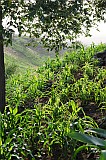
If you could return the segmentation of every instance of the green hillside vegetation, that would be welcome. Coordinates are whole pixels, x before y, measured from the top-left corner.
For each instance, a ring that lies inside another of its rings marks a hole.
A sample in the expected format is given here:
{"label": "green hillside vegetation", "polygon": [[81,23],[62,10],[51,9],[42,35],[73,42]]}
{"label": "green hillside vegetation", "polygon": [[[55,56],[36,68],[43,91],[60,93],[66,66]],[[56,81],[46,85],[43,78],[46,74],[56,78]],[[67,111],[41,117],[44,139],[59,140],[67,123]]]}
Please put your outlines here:
{"label": "green hillside vegetation", "polygon": [[[94,147],[83,146],[82,142],[79,142],[70,136],[73,131],[77,131],[83,133],[90,128],[99,128],[106,129],[106,67],[100,66],[98,61],[93,58],[94,54],[100,51],[106,50],[106,44],[102,44],[95,46],[94,44],[87,48],[84,48],[83,46],[75,51],[70,51],[65,53],[65,55],[61,58],[57,56],[56,58],[46,61],[45,64],[38,68],[37,71],[33,69],[27,70],[26,73],[21,74],[19,73],[13,75],[8,78],[6,82],[6,109],[5,113],[1,115],[1,147],[2,145],[1,154],[1,160],[7,159],[10,160],[18,159],[23,160],[76,160],[97,160],[99,156],[101,150],[98,146],[96,150]],[[17,52],[18,49],[23,52],[24,49],[15,46]],[[23,54],[26,58],[28,55],[27,49]],[[104,140],[104,144],[101,149],[106,150],[106,145]],[[38,65],[32,61],[31,59],[30,61],[32,65]],[[77,148],[81,146],[82,146],[78,152]],[[86,152],[81,149],[86,148]],[[75,150],[77,150],[77,153],[75,157]],[[7,57],[8,62],[10,57]],[[92,135],[98,136],[97,135],[92,133]],[[19,55],[20,59],[21,59],[21,54]],[[32,53],[33,57],[35,55]]]}
{"label": "green hillside vegetation", "polygon": [[[5,48],[5,57],[6,69],[6,73],[7,75],[10,70],[17,71],[17,72],[22,71],[20,72],[24,71],[29,68],[37,68],[39,66],[43,65],[48,58],[53,58],[55,57],[55,53],[52,51],[48,51],[44,48],[43,47],[38,40],[34,40],[29,38],[25,37],[20,37],[14,36],[12,44],[12,46],[6,47]],[[34,47],[33,44],[31,47],[31,43],[34,43]],[[62,53],[65,51],[62,51],[61,54],[62,56]],[[14,73],[11,71],[10,74]]]}

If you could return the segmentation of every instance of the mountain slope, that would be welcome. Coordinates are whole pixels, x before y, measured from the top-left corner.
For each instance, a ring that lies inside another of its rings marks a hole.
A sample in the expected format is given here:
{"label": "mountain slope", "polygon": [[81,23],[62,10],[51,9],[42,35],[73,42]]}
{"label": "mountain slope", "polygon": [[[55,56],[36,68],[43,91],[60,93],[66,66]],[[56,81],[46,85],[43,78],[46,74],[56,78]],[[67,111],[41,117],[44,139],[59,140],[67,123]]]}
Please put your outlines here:
{"label": "mountain slope", "polygon": [[[7,62],[9,60],[7,59],[12,59],[12,61],[20,67],[24,67],[26,68],[31,66],[32,67],[39,66],[43,64],[44,64],[45,61],[49,58],[53,58],[55,57],[55,53],[53,52],[49,52],[44,48],[43,47],[39,42],[40,41],[36,41],[35,43],[35,47],[29,46],[28,45],[29,41],[30,43],[31,41],[32,40],[26,37],[18,37],[14,36],[12,44],[12,46],[5,47],[5,58]],[[63,50],[62,53],[64,52]]]}

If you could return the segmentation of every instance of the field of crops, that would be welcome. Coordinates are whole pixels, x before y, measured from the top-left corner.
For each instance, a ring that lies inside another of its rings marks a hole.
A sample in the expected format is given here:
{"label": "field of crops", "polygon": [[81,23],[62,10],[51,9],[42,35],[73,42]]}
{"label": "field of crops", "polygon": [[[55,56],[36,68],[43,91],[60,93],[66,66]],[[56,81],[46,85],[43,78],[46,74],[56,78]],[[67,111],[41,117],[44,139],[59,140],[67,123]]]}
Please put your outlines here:
{"label": "field of crops", "polygon": [[[27,71],[23,74],[18,74],[10,76],[6,81],[6,109],[5,113],[1,115],[1,148],[1,160],[67,160],[105,160],[106,154],[105,149],[106,151],[106,141],[104,140],[106,137],[106,66],[102,66],[97,59],[94,59],[94,54],[100,51],[106,50],[106,44],[101,44],[96,47],[93,43],[90,47],[86,48],[82,46],[75,51],[70,51],[66,53],[63,58],[56,57],[55,59],[49,60],[44,64],[46,65],[40,67],[36,70],[32,69]],[[98,134],[102,134],[102,137],[98,136]]]}

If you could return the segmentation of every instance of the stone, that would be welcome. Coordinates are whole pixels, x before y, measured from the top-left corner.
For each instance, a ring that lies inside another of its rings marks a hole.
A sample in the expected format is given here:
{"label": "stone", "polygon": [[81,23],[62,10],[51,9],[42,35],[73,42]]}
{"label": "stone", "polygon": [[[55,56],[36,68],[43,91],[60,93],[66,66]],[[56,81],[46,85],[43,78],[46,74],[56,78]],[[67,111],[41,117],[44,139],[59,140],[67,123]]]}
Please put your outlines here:
{"label": "stone", "polygon": [[101,66],[106,66],[106,49],[105,51],[96,53],[94,56],[94,58],[98,59],[100,63]]}

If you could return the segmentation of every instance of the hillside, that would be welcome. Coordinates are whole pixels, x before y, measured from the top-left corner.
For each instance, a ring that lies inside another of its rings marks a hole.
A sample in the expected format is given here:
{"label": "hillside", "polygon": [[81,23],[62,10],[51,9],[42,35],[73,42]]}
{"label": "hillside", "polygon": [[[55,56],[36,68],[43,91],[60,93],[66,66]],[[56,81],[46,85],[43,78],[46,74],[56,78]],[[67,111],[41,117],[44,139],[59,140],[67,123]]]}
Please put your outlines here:
{"label": "hillside", "polygon": [[[53,58],[55,57],[55,53],[53,51],[49,52],[42,46],[38,40],[36,40],[34,48],[33,46],[30,46],[27,44],[31,43],[31,39],[26,37],[20,37],[14,36],[12,44],[12,46],[5,47],[5,59],[6,67],[8,66],[12,67],[10,66],[17,66],[16,68],[19,70],[23,70],[30,67],[35,67],[33,68],[43,65],[45,61],[49,58]],[[61,52],[61,53],[62,54],[64,51]]]}
{"label": "hillside", "polygon": [[[6,80],[6,112],[1,115],[1,143],[2,149],[1,160],[8,159],[12,160],[16,159],[25,160],[68,160],[97,160],[101,151],[106,149],[106,144],[104,140],[106,137],[106,66],[101,66],[98,61],[94,59],[94,54],[100,51],[106,50],[106,45],[102,44],[97,46],[93,45],[87,48],[82,47],[75,51],[68,52],[61,58],[57,56],[55,59],[50,60],[46,61],[45,65],[40,67],[36,70],[31,70],[26,72],[22,74],[15,74]],[[78,135],[81,134],[80,137],[76,136],[77,137],[73,136],[74,133]],[[89,131],[92,127],[94,134]],[[88,137],[92,134],[92,138]],[[98,134],[102,134],[101,138]],[[81,137],[81,142],[78,141]],[[85,132],[86,137],[83,136]],[[93,145],[90,147],[89,143]],[[87,147],[86,143],[89,145]]]}

